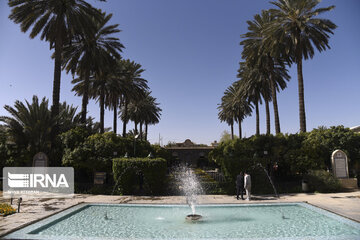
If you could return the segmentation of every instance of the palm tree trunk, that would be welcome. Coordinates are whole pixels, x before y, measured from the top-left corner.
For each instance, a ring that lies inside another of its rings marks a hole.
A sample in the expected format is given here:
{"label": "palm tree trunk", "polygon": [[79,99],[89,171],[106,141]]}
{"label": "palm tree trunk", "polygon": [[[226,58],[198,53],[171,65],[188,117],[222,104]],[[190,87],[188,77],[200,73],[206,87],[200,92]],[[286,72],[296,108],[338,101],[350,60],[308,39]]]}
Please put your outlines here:
{"label": "palm tree trunk", "polygon": [[256,109],[256,134],[257,136],[260,135],[260,122],[259,113],[259,109],[258,102],[255,103]]}
{"label": "palm tree trunk", "polygon": [[117,100],[114,100],[113,105],[114,109],[113,124],[113,131],[116,135],[117,131]]}
{"label": "palm tree trunk", "polygon": [[124,114],[123,127],[123,137],[126,137],[126,133],[127,117],[128,101],[125,97],[124,104],[124,112],[125,110]]}
{"label": "palm tree trunk", "polygon": [[278,108],[277,99],[277,95],[274,80],[273,82],[272,76],[270,80],[270,81],[272,97],[273,107],[274,111],[275,129],[275,133],[278,134],[281,132],[280,128],[280,124]]}
{"label": "palm tree trunk", "polygon": [[56,39],[55,44],[55,63],[54,70],[53,91],[52,96],[53,100],[52,107],[52,112],[51,110],[52,117],[55,117],[59,115],[59,110],[60,94],[60,90],[61,74],[62,54],[63,40],[60,31]]}
{"label": "palm tree trunk", "polygon": [[268,135],[270,135],[270,113],[269,106],[269,102],[266,98],[265,100],[266,116],[266,130],[267,128],[266,133]]}
{"label": "palm tree trunk", "polygon": [[90,79],[89,81],[90,75],[90,69],[87,69],[85,74],[84,83],[84,87],[82,101],[82,106],[81,119],[81,123],[85,125],[86,124],[87,106],[88,105],[89,85]]}
{"label": "palm tree trunk", "polygon": [[[55,51],[54,72],[53,89],[52,98],[51,117],[56,118],[59,114],[60,92],[61,75],[62,55],[63,39],[62,41],[61,31],[58,31],[58,35],[55,42]],[[59,131],[59,127],[56,123],[53,128],[51,130],[51,145],[52,147],[56,145],[56,135],[57,137]],[[49,164],[51,167],[52,163],[50,160]]]}
{"label": "palm tree trunk", "polygon": [[302,58],[298,58],[297,65],[298,83],[299,104],[299,109],[300,127],[300,132],[306,132],[306,120],[305,111],[304,92],[304,86],[302,68]]}
{"label": "palm tree trunk", "polygon": [[239,133],[239,139],[243,138],[242,137],[242,129],[241,124],[241,120],[239,117],[238,121]]}
{"label": "palm tree trunk", "polygon": [[231,139],[234,140],[234,132],[233,123],[231,123]]}
{"label": "palm tree trunk", "polygon": [[142,126],[143,124],[140,120],[140,139],[143,140],[143,135]]}
{"label": "palm tree trunk", "polygon": [[104,90],[104,86],[101,87],[100,100],[100,133],[104,133],[104,107],[105,109],[104,100],[105,94]]}
{"label": "palm tree trunk", "polygon": [[145,141],[147,141],[148,129],[148,123],[145,123],[145,138],[144,136]]}

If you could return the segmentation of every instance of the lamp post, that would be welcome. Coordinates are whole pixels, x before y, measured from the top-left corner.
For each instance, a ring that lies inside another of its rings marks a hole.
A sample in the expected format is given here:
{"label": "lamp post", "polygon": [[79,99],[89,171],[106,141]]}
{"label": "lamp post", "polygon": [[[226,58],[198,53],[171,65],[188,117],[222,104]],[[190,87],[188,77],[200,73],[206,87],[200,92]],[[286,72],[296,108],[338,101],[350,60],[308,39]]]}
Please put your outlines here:
{"label": "lamp post", "polygon": [[21,196],[18,200],[18,213],[20,213],[20,206],[22,202],[22,198]]}
{"label": "lamp post", "polygon": [[134,159],[136,156],[136,140],[139,136],[139,134],[138,134],[134,136]]}

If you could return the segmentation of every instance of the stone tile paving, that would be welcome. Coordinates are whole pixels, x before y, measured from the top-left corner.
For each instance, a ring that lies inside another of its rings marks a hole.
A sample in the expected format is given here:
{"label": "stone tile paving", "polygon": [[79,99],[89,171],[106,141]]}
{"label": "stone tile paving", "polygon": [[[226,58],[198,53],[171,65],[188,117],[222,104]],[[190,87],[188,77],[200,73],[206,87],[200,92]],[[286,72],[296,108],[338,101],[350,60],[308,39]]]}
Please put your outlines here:
{"label": "stone tile paving", "polygon": [[[157,197],[141,196],[120,196],[92,195],[79,194],[70,199],[34,199],[24,200],[21,206],[21,212],[4,217],[0,217],[0,237],[10,232],[23,227],[31,223],[59,212],[65,209],[80,203],[124,203],[159,204],[186,204],[186,199],[182,196],[161,196]],[[205,195],[199,196],[198,200],[199,204],[227,204],[264,203],[287,202],[308,202],[308,203],[338,214],[354,220],[360,222],[360,191],[353,192],[321,194],[308,194],[304,193],[294,194],[285,194],[281,195],[279,200],[270,195],[262,196],[253,196],[251,201],[236,200],[235,196],[219,195]],[[9,199],[3,199],[0,191],[0,202],[10,202]],[[17,208],[17,199],[12,206]]]}

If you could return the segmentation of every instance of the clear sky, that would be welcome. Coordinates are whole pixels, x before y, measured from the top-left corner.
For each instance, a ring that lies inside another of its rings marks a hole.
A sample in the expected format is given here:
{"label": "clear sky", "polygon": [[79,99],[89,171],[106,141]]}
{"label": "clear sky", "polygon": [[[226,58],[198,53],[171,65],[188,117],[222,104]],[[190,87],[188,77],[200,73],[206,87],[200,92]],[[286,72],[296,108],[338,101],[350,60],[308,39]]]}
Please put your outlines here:
{"label": "clear sky", "polygon": [[[217,119],[217,106],[226,88],[235,80],[241,57],[240,35],[247,31],[246,21],[253,19],[254,14],[270,7],[269,1],[228,0],[109,0],[102,2],[91,0],[91,4],[113,14],[112,23],[118,23],[122,32],[117,35],[126,48],[122,54],[123,58],[129,58],[141,64],[145,70],[143,77],[148,80],[154,97],[158,99],[163,110],[160,124],[149,127],[149,140],[153,143],[159,141],[159,133],[165,145],[170,141],[182,142],[189,137],[194,142],[208,144],[215,140],[219,140],[222,132],[230,128]],[[319,126],[343,125],[349,127],[360,125],[359,101],[360,97],[360,0],[324,0],[319,6],[335,5],[336,9],[321,16],[332,20],[338,27],[330,40],[331,49],[321,53],[316,53],[315,57],[303,64],[307,126],[308,131]],[[54,65],[47,42],[29,38],[29,33],[22,33],[19,26],[8,19],[10,9],[5,0],[0,1],[0,115],[9,115],[2,106],[14,104],[15,100],[31,100],[32,95],[49,98],[51,102]],[[278,94],[278,100],[281,128],[283,133],[296,133],[299,129],[297,81],[296,66],[290,69],[291,79],[286,89]],[[81,98],[73,95],[71,82],[72,76],[62,73],[60,100],[81,107]],[[255,133],[255,116],[243,120],[243,133],[248,137]],[[89,101],[89,114],[99,121],[99,107],[95,101]],[[261,105],[260,120],[261,133],[265,132],[265,108]],[[112,112],[107,111],[105,117],[105,127],[112,127]],[[271,109],[271,130],[274,134],[273,113]],[[117,132],[121,132],[122,125],[119,121]],[[129,125],[130,130],[134,125]]]}

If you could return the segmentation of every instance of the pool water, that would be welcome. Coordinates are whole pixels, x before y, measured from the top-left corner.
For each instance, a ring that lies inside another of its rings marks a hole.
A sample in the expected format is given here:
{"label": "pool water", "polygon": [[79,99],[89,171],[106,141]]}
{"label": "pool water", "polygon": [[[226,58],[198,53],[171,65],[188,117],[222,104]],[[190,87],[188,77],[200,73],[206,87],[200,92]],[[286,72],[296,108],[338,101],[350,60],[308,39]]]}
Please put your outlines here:
{"label": "pool water", "polygon": [[292,204],[263,204],[241,205],[205,205],[197,206],[196,213],[204,217],[196,223],[185,220],[186,215],[191,213],[189,206],[177,205],[109,205],[98,204],[82,205],[53,216],[46,220],[32,225],[5,237],[5,238],[42,239],[165,239],[348,239],[360,239],[360,224],[303,203],[296,203]]}

